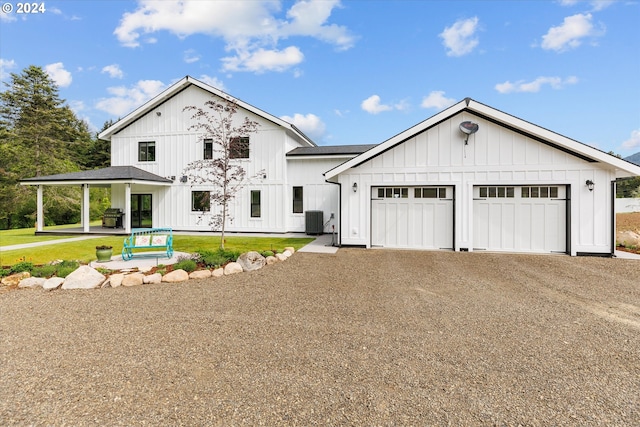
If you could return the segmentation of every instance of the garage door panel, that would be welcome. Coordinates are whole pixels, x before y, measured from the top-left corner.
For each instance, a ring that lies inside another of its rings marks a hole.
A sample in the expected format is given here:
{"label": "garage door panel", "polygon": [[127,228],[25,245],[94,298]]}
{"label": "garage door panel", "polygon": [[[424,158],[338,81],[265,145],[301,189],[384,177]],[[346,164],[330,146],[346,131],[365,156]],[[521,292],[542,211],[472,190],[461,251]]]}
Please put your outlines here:
{"label": "garage door panel", "polygon": [[[372,221],[371,242],[372,246],[377,246],[401,248],[437,249],[453,247],[453,187],[373,187],[372,192]],[[439,195],[447,195],[451,198],[440,198]]]}
{"label": "garage door panel", "polygon": [[566,246],[566,188],[559,186],[516,186],[512,187],[474,187],[474,248],[496,251],[535,252],[566,252]]}

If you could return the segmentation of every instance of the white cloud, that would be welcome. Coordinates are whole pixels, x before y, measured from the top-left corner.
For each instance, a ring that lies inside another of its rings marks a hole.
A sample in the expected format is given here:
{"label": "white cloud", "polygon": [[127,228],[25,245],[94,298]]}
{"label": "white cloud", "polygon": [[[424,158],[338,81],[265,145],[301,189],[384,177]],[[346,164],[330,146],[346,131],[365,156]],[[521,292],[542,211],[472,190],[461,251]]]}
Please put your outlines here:
{"label": "white cloud", "polygon": [[111,78],[116,78],[121,79],[125,76],[123,72],[120,68],[118,64],[112,64],[102,68],[102,73],[108,73]]}
{"label": "white cloud", "polygon": [[12,69],[13,71],[17,66],[16,62],[13,60],[9,60],[1,59],[0,57],[0,80],[4,81],[4,80],[9,78]]}
{"label": "white cloud", "polygon": [[184,50],[183,57],[184,61],[189,64],[199,61],[202,57],[193,49],[189,49],[185,51]]}
{"label": "white cloud", "polygon": [[199,80],[203,82],[220,90],[225,91],[225,86],[223,82],[219,79],[216,77],[209,76],[204,74],[197,78]]}
{"label": "white cloud", "polygon": [[557,52],[562,52],[567,50],[576,48],[582,44],[582,39],[589,37],[595,37],[604,34],[604,29],[596,30],[592,22],[592,15],[589,13],[585,14],[577,14],[565,18],[560,26],[552,27],[543,37],[541,47],[546,50],[553,50]]}
{"label": "white cloud", "polygon": [[328,23],[332,11],[341,5],[338,0],[303,0],[296,3],[286,12],[286,19],[280,19],[275,15],[281,12],[279,1],[270,0],[238,1],[161,1],[139,0],[138,9],[133,12],[124,14],[114,33],[122,45],[130,47],[139,46],[143,37],[161,31],[168,31],[182,38],[195,34],[203,34],[223,38],[226,43],[226,50],[234,52],[233,56],[224,59],[225,67],[230,70],[236,70],[257,72],[268,71],[282,71],[299,63],[303,56],[297,47],[289,47],[283,50],[278,48],[278,41],[287,37],[300,36],[312,37],[334,45],[340,50],[348,49],[353,46],[355,39],[345,27]]}
{"label": "white cloud", "polygon": [[568,85],[576,84],[579,81],[577,77],[573,76],[563,79],[559,77],[549,77],[541,76],[532,81],[528,82],[522,80],[515,82],[506,81],[495,85],[495,89],[499,92],[503,94],[518,92],[536,93],[540,91],[544,85],[548,85],[557,90],[563,88]]}
{"label": "white cloud", "polygon": [[640,148],[640,129],[636,129],[631,132],[631,134],[630,138],[622,143],[622,148],[625,149],[636,149]]}
{"label": "white cloud", "polygon": [[0,22],[4,22],[8,23],[14,21],[15,21],[18,19],[14,16],[17,14],[11,13],[6,13],[2,11],[0,11]]}
{"label": "white cloud", "polygon": [[579,3],[587,3],[591,5],[593,11],[599,11],[604,9],[612,5],[617,0],[591,0],[587,1],[583,0],[559,0],[559,3],[563,6],[573,6]]}
{"label": "white cloud", "polygon": [[425,108],[434,108],[440,110],[445,109],[456,103],[456,100],[452,98],[447,98],[444,96],[445,92],[443,91],[432,91],[428,96],[424,97],[420,107]]}
{"label": "white cloud", "polygon": [[64,69],[64,66],[62,62],[57,63],[49,64],[44,67],[46,72],[56,84],[60,87],[67,87],[71,84],[72,80],[72,76],[70,72]]}
{"label": "white cloud", "polygon": [[361,102],[361,108],[365,111],[371,114],[377,114],[381,112],[395,110],[401,111],[409,109],[409,104],[404,100],[394,105],[387,105],[381,103],[381,98],[377,95],[373,95]]}
{"label": "white cloud", "polygon": [[313,140],[320,140],[324,136],[326,129],[325,123],[317,116],[313,114],[309,114],[305,115],[297,113],[293,117],[289,116],[281,116],[280,118],[285,121],[294,125]]}
{"label": "white cloud", "polygon": [[438,36],[443,39],[443,43],[447,50],[447,56],[462,56],[471,52],[479,43],[478,38],[474,36],[478,28],[479,19],[476,17],[457,21],[453,25],[444,29]]}
{"label": "white cloud", "polygon": [[299,64],[303,61],[304,57],[303,53],[296,46],[291,46],[281,51],[275,50],[266,50],[261,48],[253,51],[244,50],[238,51],[238,55],[233,57],[226,57],[222,59],[223,63],[223,69],[226,71],[248,71],[258,73],[262,73],[266,71],[285,71],[291,67]]}
{"label": "white cloud", "polygon": [[122,117],[160,93],[166,87],[164,83],[156,80],[140,80],[132,87],[128,88],[123,86],[111,87],[106,90],[113,96],[108,98],[102,98],[96,104],[97,109],[107,112],[112,115]]}

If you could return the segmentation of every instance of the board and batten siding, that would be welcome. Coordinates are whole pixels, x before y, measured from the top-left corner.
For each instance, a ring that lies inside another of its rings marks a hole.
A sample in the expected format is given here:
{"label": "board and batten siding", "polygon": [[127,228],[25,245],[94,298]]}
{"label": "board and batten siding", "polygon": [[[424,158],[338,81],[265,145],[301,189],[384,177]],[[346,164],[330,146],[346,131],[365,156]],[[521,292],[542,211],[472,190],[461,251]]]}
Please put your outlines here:
{"label": "board and batten siding", "polygon": [[[323,173],[346,160],[348,158],[287,158],[288,168],[288,199],[291,203],[287,206],[288,214],[288,230],[294,232],[304,232],[306,228],[304,211],[317,210],[323,211],[324,229],[325,233],[331,233],[333,225],[337,233],[339,229],[339,186],[325,181]],[[303,213],[293,214],[293,186],[303,186]],[[330,219],[333,212],[334,218]]]}
{"label": "board and batten siding", "polygon": [[[577,252],[606,253],[611,250],[611,211],[607,207],[611,198],[611,183],[615,178],[615,172],[599,163],[593,163],[467,112],[462,112],[414,136],[373,158],[342,173],[337,177],[342,186],[342,234],[341,243],[347,245],[363,245],[369,247],[371,243],[371,186],[453,186],[455,190],[455,249],[473,250],[473,187],[479,185],[566,185],[571,198],[570,207],[570,251],[574,256]],[[469,120],[478,123],[480,130],[469,137],[467,146],[459,129],[459,123]],[[584,184],[588,178],[597,183],[591,193]],[[356,182],[359,190],[354,193],[351,188]]]}
{"label": "board and batten siding", "polygon": [[[201,220],[201,215],[191,211],[191,191],[208,191],[208,186],[179,182],[185,168],[191,161],[204,159],[203,134],[188,129],[194,122],[190,119],[192,112],[182,110],[187,106],[204,107],[204,103],[212,98],[211,94],[195,86],[190,86],[111,137],[111,162],[112,166],[131,165],[163,177],[175,178],[173,186],[153,190],[154,218],[154,226],[169,226],[181,230],[209,230],[208,220]],[[303,145],[294,134],[272,122],[241,108],[234,118],[239,124],[246,116],[260,124],[256,133],[250,134],[250,158],[234,160],[243,166],[250,180],[230,204],[233,220],[227,224],[227,230],[253,232],[286,232],[288,225],[288,196],[286,151]],[[138,142],[154,141],[156,153],[155,162],[138,162]],[[261,190],[261,218],[250,218],[250,190]],[[141,193],[141,189],[134,186],[131,193]]]}

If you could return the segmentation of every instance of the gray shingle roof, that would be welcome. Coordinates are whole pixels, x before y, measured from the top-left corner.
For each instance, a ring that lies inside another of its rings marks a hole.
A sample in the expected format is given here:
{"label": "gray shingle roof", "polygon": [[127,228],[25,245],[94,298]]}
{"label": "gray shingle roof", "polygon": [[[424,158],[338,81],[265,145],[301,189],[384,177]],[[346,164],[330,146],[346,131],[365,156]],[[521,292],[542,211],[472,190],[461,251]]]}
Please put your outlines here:
{"label": "gray shingle roof", "polygon": [[290,151],[285,155],[290,156],[313,156],[336,155],[359,155],[372,148],[375,147],[375,144],[364,144],[360,145],[347,145],[327,146],[305,147],[299,147]]}
{"label": "gray shingle roof", "polygon": [[70,181],[98,181],[121,180],[132,180],[171,183],[171,180],[154,174],[132,166],[112,166],[106,168],[45,176],[34,177],[21,180],[23,182]]}

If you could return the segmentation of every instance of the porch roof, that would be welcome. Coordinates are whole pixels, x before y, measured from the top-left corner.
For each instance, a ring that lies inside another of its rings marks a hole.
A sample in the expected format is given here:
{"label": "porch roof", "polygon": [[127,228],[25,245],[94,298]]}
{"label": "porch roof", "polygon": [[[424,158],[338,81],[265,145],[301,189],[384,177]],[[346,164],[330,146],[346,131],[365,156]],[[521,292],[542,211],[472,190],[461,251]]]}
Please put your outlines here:
{"label": "porch roof", "polygon": [[112,166],[105,168],[68,173],[27,178],[20,181],[21,185],[66,185],[83,184],[87,183],[94,184],[135,183],[140,184],[167,186],[173,183],[172,179],[165,178],[143,170],[133,166]]}

